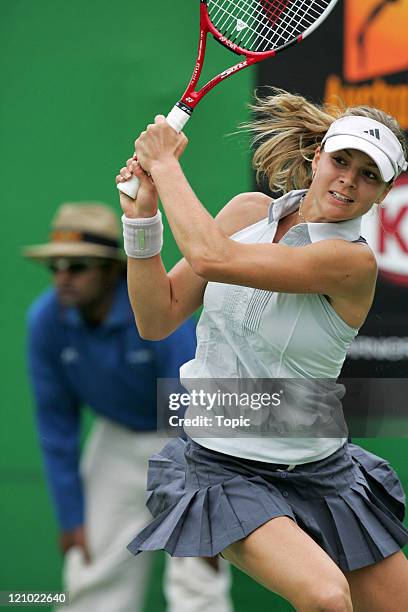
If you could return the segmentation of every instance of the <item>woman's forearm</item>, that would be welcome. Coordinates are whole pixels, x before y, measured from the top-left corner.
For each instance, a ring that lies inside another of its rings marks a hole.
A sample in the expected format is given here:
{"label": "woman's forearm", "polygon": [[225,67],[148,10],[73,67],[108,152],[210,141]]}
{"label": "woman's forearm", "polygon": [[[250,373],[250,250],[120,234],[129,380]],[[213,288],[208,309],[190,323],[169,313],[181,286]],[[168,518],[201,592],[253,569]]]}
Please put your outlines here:
{"label": "woman's forearm", "polygon": [[202,275],[208,262],[218,262],[223,260],[227,255],[229,239],[215,223],[213,218],[200,202],[189,184],[176,158],[168,158],[155,164],[151,170],[151,175],[155,183],[174,237],[182,253],[193,269],[198,275]]}
{"label": "woman's forearm", "polygon": [[139,333],[142,337],[152,340],[163,338],[171,331],[171,313],[172,309],[171,290],[171,284],[159,253],[158,255],[145,259],[128,258],[128,269],[127,276],[129,297]]}
{"label": "woman's forearm", "polygon": [[[159,254],[161,239],[160,234],[161,224],[153,221],[157,215],[158,203],[158,197],[154,185],[150,179],[142,170],[135,160],[131,157],[115,179],[117,184],[127,180],[134,174],[139,179],[140,185],[136,200],[131,199],[127,195],[120,191],[120,201],[124,216],[124,237],[125,249],[128,255],[128,293],[139,332],[142,337],[153,340],[162,338],[172,331],[172,308],[171,283]],[[150,232],[150,236],[143,248],[147,247],[153,249],[152,256],[140,257],[141,253],[132,253],[141,248],[140,242],[136,239],[136,233],[140,230],[144,237]]]}

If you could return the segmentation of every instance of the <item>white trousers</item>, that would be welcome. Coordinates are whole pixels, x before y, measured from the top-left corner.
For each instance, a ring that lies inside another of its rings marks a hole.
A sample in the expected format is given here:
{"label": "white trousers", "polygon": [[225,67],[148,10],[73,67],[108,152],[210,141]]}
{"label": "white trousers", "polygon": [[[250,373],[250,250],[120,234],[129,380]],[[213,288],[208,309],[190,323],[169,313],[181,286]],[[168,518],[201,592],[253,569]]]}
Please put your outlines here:
{"label": "white trousers", "polygon": [[[125,548],[131,539],[148,523],[151,517],[145,506],[146,494],[146,475],[148,458],[164,446],[166,439],[160,438],[153,432],[144,433],[134,432],[99,417],[95,423],[88,440],[81,464],[85,503],[85,526],[87,542],[91,557],[91,563],[85,564],[80,548],[72,548],[66,553],[63,574],[64,590],[69,591],[70,605],[56,609],[65,612],[142,612],[145,592],[149,579],[153,553],[143,552],[135,557]],[[168,612],[233,612],[229,595],[230,581],[230,567],[224,560],[220,559],[220,571],[216,571],[200,558],[167,558],[164,591],[166,596]]]}

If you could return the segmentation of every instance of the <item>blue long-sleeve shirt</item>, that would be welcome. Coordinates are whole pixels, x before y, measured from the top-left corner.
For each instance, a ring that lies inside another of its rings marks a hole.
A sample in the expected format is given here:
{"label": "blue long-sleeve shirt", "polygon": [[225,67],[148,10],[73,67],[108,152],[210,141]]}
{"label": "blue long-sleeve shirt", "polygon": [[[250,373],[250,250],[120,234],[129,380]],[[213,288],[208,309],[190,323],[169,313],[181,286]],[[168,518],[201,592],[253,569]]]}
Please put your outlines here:
{"label": "blue long-sleeve shirt", "polygon": [[28,362],[37,408],[36,412],[39,437],[48,480],[60,527],[66,531],[83,523],[83,500],[79,469],[80,412],[82,407],[89,406],[95,413],[134,430],[147,431],[156,429],[156,378],[179,378],[179,367],[195,355],[195,325],[191,319],[166,339],[157,342],[140,339],[129,302],[125,280],[118,284],[109,314],[100,326],[91,328],[84,322],[77,308],[60,306],[53,288],[42,294],[30,308],[28,321],[29,331]]}

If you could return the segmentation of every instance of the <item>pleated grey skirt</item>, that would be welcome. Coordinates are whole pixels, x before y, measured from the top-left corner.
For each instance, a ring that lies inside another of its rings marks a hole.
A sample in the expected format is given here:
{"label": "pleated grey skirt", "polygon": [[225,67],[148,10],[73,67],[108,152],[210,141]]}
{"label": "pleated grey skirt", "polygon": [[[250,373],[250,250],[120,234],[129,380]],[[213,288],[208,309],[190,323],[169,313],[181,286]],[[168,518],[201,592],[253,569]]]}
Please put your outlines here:
{"label": "pleated grey skirt", "polygon": [[149,461],[147,506],[155,519],[138,534],[128,547],[133,554],[150,550],[166,550],[171,556],[214,556],[234,542],[240,540],[271,519],[280,516],[288,516],[316,541],[343,571],[351,571],[377,562],[399,550],[408,542],[408,531],[402,523],[405,511],[405,496],[398,476],[388,462],[356,445],[347,443],[330,456],[322,460],[297,466],[291,471],[277,471],[272,464],[233,457],[207,449],[191,440],[185,441],[179,438],[172,440]]}

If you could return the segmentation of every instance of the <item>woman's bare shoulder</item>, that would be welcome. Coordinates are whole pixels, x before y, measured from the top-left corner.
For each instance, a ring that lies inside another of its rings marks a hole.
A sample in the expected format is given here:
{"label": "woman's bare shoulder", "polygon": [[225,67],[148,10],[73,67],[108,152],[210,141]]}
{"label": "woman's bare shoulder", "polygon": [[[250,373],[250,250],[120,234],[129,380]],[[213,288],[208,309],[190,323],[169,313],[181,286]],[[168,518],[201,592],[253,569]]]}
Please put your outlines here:
{"label": "woman's bare shoulder", "polygon": [[270,197],[260,192],[247,192],[239,194],[230,200],[221,210],[216,217],[216,222],[227,235],[231,235],[239,231],[244,228],[256,223],[267,216],[269,206],[272,201]]}

